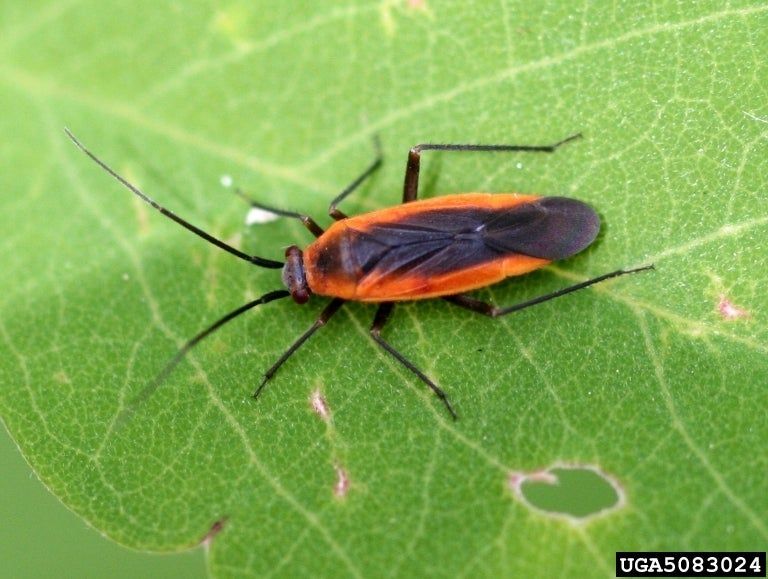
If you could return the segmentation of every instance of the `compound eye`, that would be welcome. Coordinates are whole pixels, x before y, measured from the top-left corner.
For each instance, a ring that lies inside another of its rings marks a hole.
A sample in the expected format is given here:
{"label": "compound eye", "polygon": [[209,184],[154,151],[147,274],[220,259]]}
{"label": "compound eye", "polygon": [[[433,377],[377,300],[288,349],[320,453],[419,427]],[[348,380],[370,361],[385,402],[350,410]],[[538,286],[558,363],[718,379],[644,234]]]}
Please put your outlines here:
{"label": "compound eye", "polygon": [[309,299],[310,295],[308,291],[304,288],[296,288],[291,290],[291,295],[294,300],[298,304],[305,304]]}

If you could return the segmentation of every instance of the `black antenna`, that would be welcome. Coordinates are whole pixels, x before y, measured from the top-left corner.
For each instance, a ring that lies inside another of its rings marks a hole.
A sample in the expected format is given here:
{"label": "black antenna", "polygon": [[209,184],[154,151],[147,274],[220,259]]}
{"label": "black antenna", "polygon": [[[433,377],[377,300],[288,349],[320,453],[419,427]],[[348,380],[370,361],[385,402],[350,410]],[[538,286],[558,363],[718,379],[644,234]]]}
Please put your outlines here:
{"label": "black antenna", "polygon": [[171,359],[167,362],[165,366],[155,377],[129,404],[119,415],[116,422],[119,426],[131,415],[138,406],[149,398],[165,380],[193,347],[227,323],[256,306],[290,296],[290,292],[286,290],[274,290],[233,310],[187,341]]}
{"label": "black antenna", "polygon": [[261,267],[275,269],[282,268],[285,263],[247,254],[214,237],[201,229],[183,219],[164,207],[160,205],[128,181],[90,151],[71,133],[69,129],[65,128],[65,132],[75,145],[103,169],[124,186],[148,204],[164,215],[198,236],[241,259]]}

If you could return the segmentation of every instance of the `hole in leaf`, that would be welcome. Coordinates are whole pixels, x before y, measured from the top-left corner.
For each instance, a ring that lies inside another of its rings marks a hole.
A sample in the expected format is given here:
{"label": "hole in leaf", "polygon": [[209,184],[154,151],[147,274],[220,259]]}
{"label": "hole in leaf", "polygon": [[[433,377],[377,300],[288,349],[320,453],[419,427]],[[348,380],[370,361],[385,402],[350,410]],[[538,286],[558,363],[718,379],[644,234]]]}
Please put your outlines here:
{"label": "hole in leaf", "polygon": [[549,515],[565,517],[577,522],[620,508],[624,502],[623,492],[616,481],[596,467],[584,465],[554,466],[549,469],[532,473],[512,472],[509,478],[509,485],[521,501],[534,509]]}

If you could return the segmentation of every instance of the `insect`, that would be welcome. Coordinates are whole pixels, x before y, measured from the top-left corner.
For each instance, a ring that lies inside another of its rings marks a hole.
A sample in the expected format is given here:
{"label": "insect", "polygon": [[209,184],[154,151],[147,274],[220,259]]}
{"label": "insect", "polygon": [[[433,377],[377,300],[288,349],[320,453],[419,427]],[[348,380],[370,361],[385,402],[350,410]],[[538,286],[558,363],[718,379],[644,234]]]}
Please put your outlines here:
{"label": "insect", "polygon": [[293,354],[348,301],[374,302],[379,305],[369,332],[374,341],[432,390],[455,420],[458,416],[443,390],[381,336],[396,302],[440,298],[476,313],[495,318],[536,305],[614,277],[650,269],[654,266],[620,269],[508,307],[498,307],[468,296],[466,292],[532,271],[582,251],[594,241],[601,225],[597,213],[587,204],[570,198],[512,194],[464,193],[423,200],[417,200],[421,153],[427,151],[478,152],[531,152],[552,153],[565,144],[582,137],[578,133],[551,145],[504,145],[420,144],[410,149],[406,168],[402,204],[349,218],[337,207],[382,165],[383,158],[377,138],[375,160],[329,204],[328,213],[335,221],[326,231],[307,215],[270,207],[249,199],[251,205],[281,216],[298,219],[317,239],[303,250],[294,245],[287,248],[284,262],[249,255],[209,234],[158,204],[85,147],[67,128],[65,133],[84,153],[121,184],[165,216],[214,245],[254,265],[265,268],[282,269],[282,280],[287,290],[274,290],[233,310],[190,339],[134,401],[134,406],[151,394],[195,345],[230,321],[254,307],[290,296],[297,304],[305,304],[313,294],[332,298],[314,323],[270,366],[253,395],[257,399],[268,382]]}

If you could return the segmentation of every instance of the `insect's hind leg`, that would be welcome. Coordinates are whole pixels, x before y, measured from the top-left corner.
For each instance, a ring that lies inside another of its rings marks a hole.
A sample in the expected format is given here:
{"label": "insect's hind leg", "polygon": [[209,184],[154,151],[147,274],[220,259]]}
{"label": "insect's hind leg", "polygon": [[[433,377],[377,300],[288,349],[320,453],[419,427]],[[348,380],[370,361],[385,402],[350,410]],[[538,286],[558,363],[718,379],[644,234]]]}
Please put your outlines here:
{"label": "insect's hind leg", "polygon": [[265,373],[262,382],[253,394],[253,398],[258,398],[267,383],[274,375],[277,371],[307,340],[316,331],[321,327],[325,325],[330,318],[338,311],[345,301],[340,298],[334,298],[326,307],[312,326],[301,335],[280,357]]}
{"label": "insect's hind leg", "polygon": [[381,337],[381,330],[388,320],[393,310],[394,306],[393,302],[386,302],[381,304],[377,310],[373,323],[370,329],[370,334],[375,341],[406,368],[413,373],[426,384],[427,384],[443,403],[455,421],[457,416],[445,392],[403,355]]}
{"label": "insect's hind leg", "polygon": [[548,294],[507,307],[500,307],[462,294],[444,297],[448,302],[480,314],[495,318],[527,308],[585,288],[608,279],[628,274],[654,269],[653,264],[627,270],[617,270],[556,291]]}
{"label": "insect's hind leg", "polygon": [[373,135],[373,144],[375,155],[374,159],[367,168],[338,195],[332,200],[329,206],[328,211],[329,216],[336,220],[342,220],[348,217],[336,207],[363,183],[368,178],[377,170],[380,168],[383,162],[383,155],[380,140],[378,135]]}
{"label": "insect's hind leg", "polygon": [[316,237],[319,237],[325,232],[312,218],[304,214],[275,208],[263,204],[251,198],[239,189],[235,189],[235,193],[247,202],[254,208],[260,209],[279,216],[293,218],[300,220],[305,227]]}
{"label": "insect's hind leg", "polygon": [[581,138],[581,133],[577,133],[551,145],[509,145],[499,144],[483,145],[461,144],[442,144],[426,143],[417,145],[411,148],[408,155],[404,184],[403,203],[417,200],[421,152],[431,150],[452,151],[497,152],[537,152],[552,153],[562,145]]}

